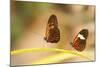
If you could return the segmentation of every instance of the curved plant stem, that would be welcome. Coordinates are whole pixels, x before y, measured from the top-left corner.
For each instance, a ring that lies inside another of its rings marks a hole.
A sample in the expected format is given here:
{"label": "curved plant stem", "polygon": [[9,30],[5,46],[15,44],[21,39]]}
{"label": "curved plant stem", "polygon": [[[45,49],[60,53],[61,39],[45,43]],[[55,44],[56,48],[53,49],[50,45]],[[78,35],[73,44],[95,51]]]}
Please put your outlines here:
{"label": "curved plant stem", "polygon": [[59,63],[66,59],[67,60],[71,59],[77,56],[65,53],[59,53],[54,55],[48,56],[46,57],[32,62],[32,64],[48,64],[55,63]]}
{"label": "curved plant stem", "polygon": [[33,52],[31,53],[36,52],[42,52],[47,51],[60,52],[64,53],[71,54],[78,56],[79,56],[86,59],[91,60],[91,59],[77,52],[75,52],[68,50],[61,49],[53,48],[32,48],[30,49],[23,49],[19,50],[11,51],[11,55],[24,54],[22,53]]}

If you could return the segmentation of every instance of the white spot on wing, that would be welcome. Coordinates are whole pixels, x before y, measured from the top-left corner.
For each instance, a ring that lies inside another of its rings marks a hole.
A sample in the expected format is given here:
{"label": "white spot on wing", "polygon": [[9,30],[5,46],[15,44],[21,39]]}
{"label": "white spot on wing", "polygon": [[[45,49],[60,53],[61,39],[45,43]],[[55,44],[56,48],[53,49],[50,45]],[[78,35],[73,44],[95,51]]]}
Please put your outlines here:
{"label": "white spot on wing", "polygon": [[78,35],[78,36],[80,39],[85,40],[85,37],[83,35],[79,34]]}

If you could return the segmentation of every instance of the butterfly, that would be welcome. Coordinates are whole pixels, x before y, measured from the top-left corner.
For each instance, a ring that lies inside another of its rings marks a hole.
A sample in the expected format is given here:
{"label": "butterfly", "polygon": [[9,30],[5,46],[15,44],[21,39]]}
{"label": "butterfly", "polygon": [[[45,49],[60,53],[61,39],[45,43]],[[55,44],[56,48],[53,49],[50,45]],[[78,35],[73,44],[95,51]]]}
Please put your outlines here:
{"label": "butterfly", "polygon": [[51,43],[55,43],[59,42],[60,38],[60,31],[58,27],[58,21],[56,15],[55,16],[54,14],[50,16],[47,24],[46,31],[44,39],[47,40],[45,41]]}
{"label": "butterfly", "polygon": [[77,51],[83,51],[85,49],[86,45],[86,43],[88,35],[88,29],[82,29],[76,36],[71,44]]}

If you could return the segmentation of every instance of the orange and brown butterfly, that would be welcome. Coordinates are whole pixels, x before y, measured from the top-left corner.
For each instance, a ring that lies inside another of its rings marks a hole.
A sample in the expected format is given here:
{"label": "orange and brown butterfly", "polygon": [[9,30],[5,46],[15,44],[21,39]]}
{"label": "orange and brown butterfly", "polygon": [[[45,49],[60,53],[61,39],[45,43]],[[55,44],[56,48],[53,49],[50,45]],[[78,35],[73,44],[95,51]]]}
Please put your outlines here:
{"label": "orange and brown butterfly", "polygon": [[82,29],[76,36],[71,44],[77,51],[83,51],[85,49],[86,45],[86,43],[88,35],[88,29]]}
{"label": "orange and brown butterfly", "polygon": [[59,42],[60,38],[60,31],[58,27],[58,21],[56,15],[52,14],[49,18],[46,29],[45,37],[43,38],[47,41],[46,42],[52,43],[56,43]]}

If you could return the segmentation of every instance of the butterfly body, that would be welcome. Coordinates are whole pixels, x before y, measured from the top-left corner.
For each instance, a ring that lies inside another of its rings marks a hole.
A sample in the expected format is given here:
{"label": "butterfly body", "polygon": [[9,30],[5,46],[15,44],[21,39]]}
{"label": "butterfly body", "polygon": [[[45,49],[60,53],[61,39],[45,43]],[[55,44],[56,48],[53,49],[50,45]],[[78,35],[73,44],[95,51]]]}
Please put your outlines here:
{"label": "butterfly body", "polygon": [[82,29],[76,36],[71,44],[72,44],[73,47],[78,51],[83,51],[85,49],[86,45],[86,43],[88,35],[88,29]]}
{"label": "butterfly body", "polygon": [[58,27],[58,23],[57,18],[55,15],[51,15],[49,19],[47,24],[46,31],[44,39],[48,42],[52,43],[56,43],[59,42],[60,38],[60,31]]}

